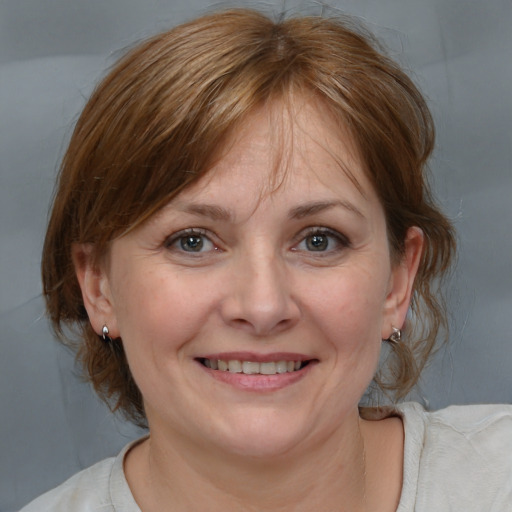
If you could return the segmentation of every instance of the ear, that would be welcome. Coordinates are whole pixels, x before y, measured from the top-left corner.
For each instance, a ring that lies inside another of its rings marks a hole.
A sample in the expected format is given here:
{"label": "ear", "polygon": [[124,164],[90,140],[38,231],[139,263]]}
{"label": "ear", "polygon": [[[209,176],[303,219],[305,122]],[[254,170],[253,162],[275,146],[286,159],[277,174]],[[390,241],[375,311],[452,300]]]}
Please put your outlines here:
{"label": "ear", "polygon": [[394,266],[390,280],[389,292],[386,298],[384,312],[384,318],[381,335],[381,339],[388,339],[392,332],[394,327],[401,329],[403,327],[412,296],[414,282],[422,256],[424,245],[424,235],[421,229],[415,226],[408,229],[404,244],[404,253],[401,261]]}
{"label": "ear", "polygon": [[92,244],[74,244],[72,247],[72,257],[76,275],[80,286],[84,305],[87,311],[90,322],[95,332],[101,335],[103,326],[107,324],[111,338],[119,337],[118,329],[112,301],[108,277],[107,273],[103,265],[97,263],[93,257],[93,248]]}

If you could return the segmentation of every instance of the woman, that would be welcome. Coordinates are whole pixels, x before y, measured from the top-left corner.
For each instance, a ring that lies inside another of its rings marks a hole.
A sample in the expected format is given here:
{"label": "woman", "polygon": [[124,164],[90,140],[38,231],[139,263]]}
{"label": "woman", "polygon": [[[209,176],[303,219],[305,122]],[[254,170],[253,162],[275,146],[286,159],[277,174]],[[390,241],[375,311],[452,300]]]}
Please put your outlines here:
{"label": "woman", "polygon": [[[424,173],[434,140],[432,118],[420,93],[398,66],[376,50],[377,44],[350,22],[310,17],[273,21],[254,11],[233,10],[200,18],[141,44],[120,61],[99,86],[82,113],[64,159],[44,248],[43,279],[50,317],[62,338],[66,326],[76,328],[78,356],[97,392],[114,408],[149,427],[149,436],[126,447],[117,458],[102,461],[26,507],[24,511],[180,511],[201,510],[314,511],[505,510],[512,502],[512,410],[502,406],[456,408],[429,414],[415,404],[360,410],[359,402],[373,379],[384,392],[402,399],[415,384],[445,325],[444,310],[435,286],[450,266],[455,247],[452,227],[433,203]],[[389,353],[379,369],[383,339]]]}

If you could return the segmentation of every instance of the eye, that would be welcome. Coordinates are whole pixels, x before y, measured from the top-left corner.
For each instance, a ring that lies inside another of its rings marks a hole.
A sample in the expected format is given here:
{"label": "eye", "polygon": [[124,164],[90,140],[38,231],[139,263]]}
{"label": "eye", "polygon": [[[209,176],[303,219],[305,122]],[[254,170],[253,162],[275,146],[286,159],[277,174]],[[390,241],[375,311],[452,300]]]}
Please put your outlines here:
{"label": "eye", "polygon": [[327,234],[321,233],[310,235],[305,239],[305,244],[308,250],[315,251],[324,251],[328,249],[330,240]]}
{"label": "eye", "polygon": [[340,233],[326,228],[312,228],[304,234],[302,234],[303,238],[301,240],[293,249],[310,252],[329,252],[338,251],[350,245],[348,239]]}
{"label": "eye", "polygon": [[213,251],[217,249],[215,245],[202,230],[194,229],[187,229],[174,234],[166,241],[165,246],[169,249],[190,253],[203,253]]}

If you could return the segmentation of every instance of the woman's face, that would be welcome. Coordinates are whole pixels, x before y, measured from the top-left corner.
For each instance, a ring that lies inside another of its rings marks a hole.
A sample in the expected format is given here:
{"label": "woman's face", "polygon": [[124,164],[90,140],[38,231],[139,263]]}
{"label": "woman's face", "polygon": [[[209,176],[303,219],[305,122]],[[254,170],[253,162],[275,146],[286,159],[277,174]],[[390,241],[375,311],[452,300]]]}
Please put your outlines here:
{"label": "woman's face", "polygon": [[167,433],[197,445],[253,456],[277,455],[334,434],[357,417],[357,404],[376,371],[382,339],[389,336],[393,324],[401,327],[409,299],[411,264],[391,265],[384,212],[347,137],[339,137],[339,128],[321,106],[307,102],[289,112],[278,106],[256,112],[245,124],[208,176],[180,194],[146,224],[113,242],[108,267],[88,281],[97,287],[86,302],[93,325],[99,333],[104,322],[113,336],[121,336],[133,376],[142,393],[152,433]]}

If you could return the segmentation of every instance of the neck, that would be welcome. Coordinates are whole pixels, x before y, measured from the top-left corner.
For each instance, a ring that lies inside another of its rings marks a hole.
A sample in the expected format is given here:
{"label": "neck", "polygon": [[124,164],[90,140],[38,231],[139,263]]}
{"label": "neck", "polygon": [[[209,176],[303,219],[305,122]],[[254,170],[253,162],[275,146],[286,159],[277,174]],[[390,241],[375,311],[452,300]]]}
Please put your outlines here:
{"label": "neck", "polygon": [[137,501],[144,512],[166,511],[165,504],[171,503],[170,511],[207,510],[214,512],[230,510],[269,512],[286,511],[302,512],[314,510],[366,511],[366,465],[365,440],[361,430],[361,419],[356,415],[326,438],[312,440],[306,445],[290,449],[286,453],[270,458],[247,457],[199,447],[184,439],[163,435],[157,428],[146,443],[141,445],[127,458],[126,469],[128,481]]}

